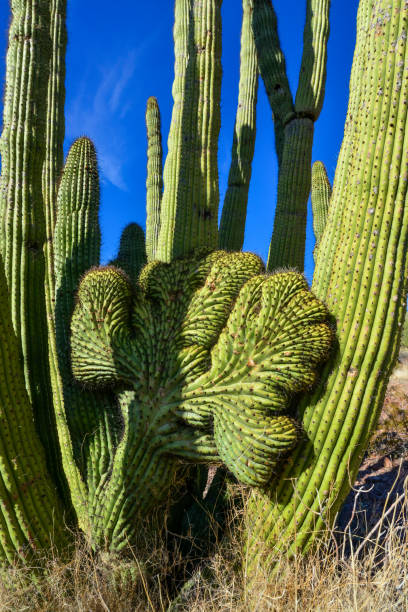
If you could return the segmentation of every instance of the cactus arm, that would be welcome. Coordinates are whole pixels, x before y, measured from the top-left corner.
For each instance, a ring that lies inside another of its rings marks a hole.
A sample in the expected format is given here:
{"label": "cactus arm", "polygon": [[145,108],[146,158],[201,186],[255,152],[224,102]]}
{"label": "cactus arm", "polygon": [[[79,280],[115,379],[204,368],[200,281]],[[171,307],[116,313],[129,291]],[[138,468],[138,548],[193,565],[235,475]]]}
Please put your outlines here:
{"label": "cactus arm", "polygon": [[20,365],[19,346],[13,327],[8,305],[7,286],[2,260],[0,256],[0,499],[0,559],[15,562],[17,556],[24,559],[32,550],[49,547],[52,543],[59,547],[67,543],[62,509],[46,466],[44,450],[34,426],[32,410],[25,386],[23,371]]}
{"label": "cactus arm", "polygon": [[272,271],[282,266],[293,267],[303,271],[305,246],[307,203],[310,191],[312,150],[314,130],[313,121],[309,118],[294,118],[285,126],[282,161],[279,171],[277,202],[276,207],[273,232],[268,255],[267,270]]}
{"label": "cactus arm", "polygon": [[218,138],[220,125],[221,61],[221,0],[210,0],[204,3],[198,0],[176,0],[174,33],[176,62],[173,89],[174,105],[168,143],[168,152],[164,169],[164,188],[161,212],[161,222],[157,258],[167,262],[198,247],[216,248],[218,240],[218,207],[219,195],[217,162]]}
{"label": "cactus arm", "polygon": [[228,186],[223,207],[219,233],[219,245],[222,249],[239,251],[243,247],[248,195],[255,144],[257,91],[258,87],[258,67],[251,23],[252,11],[252,0],[243,0],[243,18],[241,36],[241,55],[238,105],[234,129],[231,165],[228,180]]}
{"label": "cactus arm", "polygon": [[329,18],[330,0],[307,0],[306,20],[304,31],[302,60],[297,91],[295,101],[295,112],[312,117],[315,122],[318,118],[323,105],[326,76],[327,54],[327,43],[329,35]]}
{"label": "cactus arm", "polygon": [[317,250],[319,246],[326,224],[332,190],[324,164],[317,160],[313,165],[312,170],[312,180],[311,197],[313,216],[313,225],[316,243],[315,245],[314,256],[316,260]]}
{"label": "cactus arm", "polygon": [[148,261],[154,260],[156,253],[160,228],[160,216],[163,185],[162,152],[161,129],[161,122],[159,106],[156,98],[150,97],[147,102],[146,115],[147,140],[148,144],[147,155],[146,206],[146,248]]}
{"label": "cactus arm", "polygon": [[[325,299],[330,310],[336,318],[339,349],[322,374],[326,384],[320,386],[311,397],[301,403],[300,412],[307,438],[296,450],[271,490],[264,493],[255,492],[249,506],[250,531],[248,551],[252,568],[259,560],[259,541],[290,551],[308,549],[326,523],[331,524],[353,481],[371,432],[377,421],[388,379],[397,355],[406,301],[408,264],[406,244],[408,239],[407,170],[408,139],[407,112],[408,80],[403,71],[408,53],[405,31],[408,18],[408,6],[382,0],[374,5],[367,0],[362,0],[359,11],[366,25],[358,29],[356,58],[366,64],[360,80],[350,92],[349,113],[356,110],[354,97],[365,102],[357,107],[356,128],[358,136],[351,144],[356,148],[350,165],[340,164],[336,175],[328,220],[317,259],[314,289],[319,297]],[[340,221],[339,240],[332,240],[333,228]],[[329,259],[329,278],[323,278],[322,268]],[[350,147],[350,141],[346,134],[343,146]],[[270,553],[263,561],[267,564],[271,562]],[[343,172],[349,174],[349,181],[344,180]]]}
{"label": "cactus arm", "polygon": [[286,119],[283,136],[282,162],[279,170],[278,193],[273,232],[268,257],[267,269],[272,270],[280,266],[291,266],[303,271],[306,233],[307,203],[311,184],[311,165],[314,125],[320,113],[323,102],[326,73],[326,50],[329,31],[328,20],[330,0],[308,0],[307,5],[303,53],[294,113]]}
{"label": "cactus arm", "polygon": [[294,267],[303,271],[306,229],[307,203],[310,191],[311,173],[310,169],[312,152],[314,125],[322,107],[326,74],[326,49],[329,30],[328,23],[329,0],[308,0],[307,5],[302,62],[295,105],[294,106],[287,78],[284,58],[279,44],[276,15],[270,0],[254,0],[253,27],[261,76],[264,81],[275,122],[275,141],[279,165],[278,193],[273,232],[268,257],[267,269],[271,271],[282,266]]}
{"label": "cactus arm", "polygon": [[72,501],[75,508],[80,526],[85,530],[89,527],[88,518],[89,498],[84,504],[85,497],[92,498],[99,481],[112,462],[110,450],[115,440],[115,428],[112,423],[115,409],[108,394],[93,394],[82,389],[73,380],[69,362],[70,342],[69,335],[70,321],[74,307],[74,297],[81,277],[89,268],[98,264],[100,251],[99,204],[99,181],[96,154],[93,144],[88,138],[82,137],[74,142],[69,152],[58,191],[58,210],[54,241],[56,286],[55,301],[55,321],[58,367],[63,387],[63,400],[57,420],[60,445],[64,450],[64,468],[70,488],[73,492]]}
{"label": "cactus arm", "polygon": [[[361,136],[361,120],[358,113],[360,105],[365,103],[362,96],[366,95],[366,88],[360,87],[365,74],[366,50],[364,44],[360,44],[355,47],[350,79],[350,94],[342,144],[339,155],[336,170],[336,188],[339,194],[346,196],[352,177],[348,170],[355,163],[355,158],[359,153],[358,143]],[[332,210],[336,218],[330,224],[326,224],[328,235],[324,240],[331,245],[332,253],[336,250],[342,240],[343,214],[344,210],[339,206]],[[331,273],[331,263],[329,259],[320,258],[319,268],[315,270],[315,281],[319,286],[322,295],[326,292]],[[359,4],[357,16],[357,39],[364,41],[364,33],[369,26],[371,13],[371,7],[365,2]],[[352,223],[350,216],[348,221]]]}
{"label": "cactus arm", "polygon": [[141,270],[147,262],[146,251],[146,243],[143,230],[137,223],[132,223],[125,227],[121,235],[119,251],[116,259],[109,263],[118,267],[125,271],[133,283],[136,284]]}
{"label": "cactus arm", "polygon": [[294,106],[286,71],[286,65],[284,56],[280,46],[276,13],[270,0],[253,0],[253,9],[252,24],[260,71],[275,121],[278,120],[279,129],[283,128],[289,117],[293,114]]}

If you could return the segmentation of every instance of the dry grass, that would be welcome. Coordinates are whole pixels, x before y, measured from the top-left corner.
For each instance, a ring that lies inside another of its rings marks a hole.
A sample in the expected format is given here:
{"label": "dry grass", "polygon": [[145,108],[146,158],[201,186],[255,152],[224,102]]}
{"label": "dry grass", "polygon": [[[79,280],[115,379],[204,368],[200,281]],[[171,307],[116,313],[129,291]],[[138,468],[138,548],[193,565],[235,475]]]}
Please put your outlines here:
{"label": "dry grass", "polygon": [[408,609],[408,539],[407,535],[408,495],[407,487],[395,498],[390,494],[376,523],[364,537],[355,537],[351,529],[353,516],[358,510],[358,498],[365,493],[359,490],[348,525],[342,534],[333,531],[324,535],[320,548],[306,558],[279,559],[279,570],[267,576],[259,571],[250,590],[244,589],[245,580],[240,569],[242,565],[241,548],[237,534],[230,533],[217,547],[210,559],[203,560],[169,609],[169,603],[174,597],[172,582],[176,575],[180,576],[181,559],[177,554],[169,555],[165,543],[157,541],[148,543],[152,552],[142,565],[133,550],[125,561],[108,557],[95,557],[80,540],[71,560],[65,563],[57,558],[39,560],[43,569],[39,571],[40,564],[31,568],[4,568],[0,573],[0,611],[49,611],[96,612],[159,611],[163,610],[196,612],[227,611],[241,612],[274,611],[388,611]]}
{"label": "dry grass", "polygon": [[[310,611],[332,612],[343,611],[374,612],[408,611],[408,418],[408,375],[400,381],[396,378],[390,385],[378,429],[370,445],[370,455],[362,466],[357,487],[349,497],[338,520],[343,531],[333,530],[323,535],[320,546],[305,558],[299,557],[289,560],[277,557],[277,571],[266,576],[260,569],[249,588],[245,588],[246,580],[241,570],[245,565],[241,555],[241,535],[235,527],[241,523],[239,516],[231,520],[229,529],[210,557],[185,565],[177,543],[164,541],[160,535],[146,536],[137,550],[131,550],[121,559],[105,555],[95,556],[79,537],[70,561],[63,561],[51,553],[48,558],[39,558],[29,567],[0,568],[0,612],[150,612],[156,611],[183,612],[275,612]],[[408,357],[402,364],[408,370]]]}

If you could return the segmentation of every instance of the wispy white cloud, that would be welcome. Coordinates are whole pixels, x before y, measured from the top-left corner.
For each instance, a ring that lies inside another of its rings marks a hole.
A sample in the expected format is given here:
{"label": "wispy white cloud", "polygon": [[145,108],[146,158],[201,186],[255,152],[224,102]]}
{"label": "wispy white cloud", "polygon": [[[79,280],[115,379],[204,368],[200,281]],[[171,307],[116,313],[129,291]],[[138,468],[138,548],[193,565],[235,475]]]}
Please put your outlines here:
{"label": "wispy white cloud", "polygon": [[[138,63],[153,40],[153,38],[129,52],[125,56],[116,58],[112,64],[99,67],[99,80],[95,78],[95,68],[88,67],[84,73],[76,92],[75,98],[67,104],[66,115],[67,137],[72,139],[85,134],[92,138],[96,146],[103,180],[107,180],[119,189],[126,191],[127,187],[124,175],[124,161],[126,157],[126,140],[128,136],[123,120],[132,106],[132,83]],[[96,88],[91,89],[96,80]]]}

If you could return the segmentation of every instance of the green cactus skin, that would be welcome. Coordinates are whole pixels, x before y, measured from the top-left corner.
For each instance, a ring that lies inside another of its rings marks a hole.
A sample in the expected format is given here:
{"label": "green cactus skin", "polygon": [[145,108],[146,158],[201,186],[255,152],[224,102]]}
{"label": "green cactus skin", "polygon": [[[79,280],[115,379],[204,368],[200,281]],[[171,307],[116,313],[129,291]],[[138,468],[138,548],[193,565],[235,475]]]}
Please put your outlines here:
{"label": "green cactus skin", "polygon": [[115,403],[110,395],[105,393],[94,394],[85,391],[74,382],[67,357],[70,351],[70,322],[74,306],[74,297],[82,275],[91,267],[99,264],[100,252],[99,203],[99,182],[96,153],[92,142],[86,136],[74,141],[67,157],[58,192],[58,210],[54,241],[56,287],[55,302],[55,325],[59,372],[63,388],[63,400],[57,420],[60,445],[63,450],[63,463],[79,525],[87,532],[91,523],[89,511],[100,483],[111,466],[111,450],[116,441],[117,427],[114,422]]}
{"label": "green cactus skin", "polygon": [[328,178],[326,169],[323,163],[317,160],[313,165],[312,170],[312,181],[311,198],[313,214],[313,225],[316,243],[315,245],[314,256],[316,260],[317,252],[326,224],[332,190],[330,182]]}
{"label": "green cactus skin", "polygon": [[46,278],[44,252],[46,240],[46,225],[42,186],[42,174],[47,152],[47,94],[52,47],[50,39],[50,13],[51,3],[46,0],[29,0],[18,2],[13,0],[11,4],[12,20],[10,28],[6,70],[6,86],[4,102],[3,129],[0,144],[2,167],[0,183],[0,242],[8,288],[13,325],[21,348],[27,389],[33,408],[38,431],[47,449],[47,460],[50,470],[55,473],[59,464],[54,443],[53,412],[48,361],[48,335],[44,286]]}
{"label": "green cactus skin", "polygon": [[304,266],[304,260],[307,214],[307,203],[309,196],[311,181],[311,169],[314,123],[310,118],[292,119],[284,128],[284,140],[281,165],[279,171],[277,201],[274,222],[274,227],[268,255],[267,267],[268,271],[272,271],[282,266],[290,266],[302,271]]}
{"label": "green cactus skin", "polygon": [[228,186],[223,207],[219,233],[219,247],[228,251],[239,251],[243,248],[248,195],[255,144],[257,91],[258,91],[258,68],[255,45],[252,30],[252,0],[243,0],[243,18],[241,36],[241,54],[238,105],[234,129],[231,165],[228,180]]}
{"label": "green cactus skin", "polygon": [[295,103],[293,101],[288,82],[284,58],[279,43],[276,15],[270,0],[253,0],[254,9],[252,22],[260,70],[266,89],[275,120],[275,141],[279,165],[278,193],[273,233],[269,251],[267,269],[271,271],[282,266],[291,266],[303,271],[306,230],[307,204],[310,190],[311,176],[310,172],[313,140],[314,122],[318,119],[323,103],[326,72],[327,41],[329,33],[329,12],[330,0],[308,0],[307,4],[302,61]]}
{"label": "green cactus skin", "polygon": [[277,17],[270,0],[253,0],[253,13],[252,22],[254,38],[256,45],[260,72],[263,80],[270,105],[273,113],[275,132],[275,145],[279,166],[281,165],[284,138],[283,133],[284,126],[293,113],[294,109],[293,101],[287,76],[285,58],[281,49],[278,33]]}
{"label": "green cactus skin", "polygon": [[147,153],[146,207],[146,249],[148,261],[153,261],[156,257],[160,226],[161,203],[163,190],[162,146],[160,109],[156,98],[150,97],[147,102],[146,115],[147,140],[148,144]]}
{"label": "green cactus skin", "polygon": [[90,270],[82,280],[72,321],[71,356],[73,373],[79,382],[91,389],[113,388],[128,394],[126,405],[121,404],[124,432],[113,461],[112,476],[96,513],[101,519],[94,524],[93,537],[98,541],[108,540],[112,549],[121,549],[127,538],[134,539],[135,517],[147,517],[152,508],[163,502],[174,480],[177,463],[181,461],[212,462],[222,459],[241,482],[254,486],[263,486],[269,481],[282,454],[293,448],[298,439],[298,426],[286,413],[293,394],[309,388],[314,383],[316,366],[328,355],[333,333],[327,323],[327,309],[308,290],[306,280],[297,273],[289,272],[268,276],[261,275],[263,263],[251,253],[228,253],[220,251],[206,256],[201,254],[167,264],[154,262],[142,270],[136,295],[122,271],[111,267]]}
{"label": "green cactus skin", "polygon": [[[339,163],[334,183],[329,216],[317,258],[313,288],[336,318],[339,349],[324,369],[322,376],[325,384],[318,387],[314,394],[301,402],[299,412],[307,437],[296,449],[269,493],[254,492],[248,508],[248,565],[254,569],[260,561],[267,567],[272,561],[274,546],[290,552],[306,550],[313,544],[321,528],[332,523],[353,482],[370,435],[377,422],[390,373],[397,357],[406,301],[408,261],[406,245],[408,237],[407,176],[406,162],[408,153],[407,130],[408,81],[404,69],[408,48],[405,34],[408,20],[408,6],[398,0],[373,2],[362,0],[360,4],[355,59],[352,75],[348,119],[354,127],[345,135],[340,160],[348,157],[348,163]],[[260,541],[267,545],[269,552],[262,559]]]}
{"label": "green cactus skin", "polygon": [[132,223],[125,227],[121,235],[119,251],[116,259],[109,264],[118,267],[127,273],[132,282],[136,284],[141,270],[147,262],[145,237],[143,229],[137,223]]}
{"label": "green cactus skin", "polygon": [[312,117],[315,122],[320,114],[323,106],[326,77],[327,55],[327,43],[329,35],[329,18],[330,0],[307,0],[306,21],[304,31],[302,60],[299,75],[299,79],[295,102],[295,112],[300,115],[306,115]]}
{"label": "green cactus skin", "polygon": [[12,564],[18,557],[22,560],[27,558],[33,550],[49,547],[53,542],[58,548],[64,546],[67,541],[62,511],[45,462],[45,454],[34,426],[31,407],[19,358],[20,351],[12,323],[8,304],[7,285],[2,260],[0,256],[0,561],[8,560]]}
{"label": "green cactus skin", "polygon": [[161,224],[156,258],[168,262],[199,247],[216,248],[218,243],[218,213],[219,193],[217,160],[220,123],[221,71],[221,0],[176,0],[174,33],[175,47],[175,78],[173,86],[174,105],[168,141],[168,152],[164,169],[164,188],[161,212]]}

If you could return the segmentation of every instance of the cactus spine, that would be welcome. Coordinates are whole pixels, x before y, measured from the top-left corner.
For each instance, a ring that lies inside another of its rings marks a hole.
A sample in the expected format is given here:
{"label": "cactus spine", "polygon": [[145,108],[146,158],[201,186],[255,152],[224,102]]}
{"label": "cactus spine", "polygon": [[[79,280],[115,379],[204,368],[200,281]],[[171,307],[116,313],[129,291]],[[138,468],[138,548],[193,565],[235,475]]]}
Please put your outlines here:
{"label": "cactus spine", "polygon": [[[374,5],[368,0],[362,0],[359,9],[359,25],[351,85],[348,121],[355,122],[352,134],[346,132],[330,205],[330,213],[317,258],[313,287],[317,295],[325,301],[336,319],[339,349],[324,370],[325,385],[320,385],[311,397],[302,401],[299,410],[307,437],[297,448],[269,492],[254,492],[248,509],[249,529],[249,559],[253,568],[259,560],[259,538],[269,546],[303,551],[311,545],[322,526],[331,522],[349,490],[381,408],[388,379],[398,351],[406,300],[408,218],[407,195],[407,109],[408,81],[403,72],[408,48],[405,33],[408,17],[408,8],[404,3],[381,0]],[[341,161],[347,153],[350,157],[347,165]],[[269,563],[273,553],[269,553],[263,563]]]}
{"label": "cactus spine", "polygon": [[278,192],[273,233],[269,251],[267,269],[272,270],[281,266],[293,266],[303,271],[306,228],[307,202],[309,196],[311,179],[311,160],[314,126],[322,108],[326,73],[326,50],[329,31],[329,12],[330,0],[307,0],[307,6],[302,61],[296,98],[293,102],[286,73],[285,62],[279,43],[276,15],[270,0],[253,0],[254,7],[253,18],[253,26],[260,70],[266,89],[275,120],[275,137],[279,166]]}
{"label": "cactus spine", "polygon": [[243,248],[248,195],[255,144],[257,91],[258,87],[258,66],[252,28],[252,0],[243,0],[243,16],[241,36],[241,55],[238,105],[234,129],[231,165],[228,180],[228,186],[222,211],[219,234],[219,244],[222,249],[239,251]]}
{"label": "cactus spine", "polygon": [[322,162],[317,161],[313,164],[312,171],[312,179],[311,198],[313,214],[313,225],[316,242],[315,247],[314,255],[316,259],[317,252],[326,224],[332,190],[325,166]]}
{"label": "cactus spine", "polygon": [[160,220],[161,202],[163,189],[162,166],[161,118],[157,98],[151,97],[147,100],[146,117],[147,139],[148,143],[147,156],[148,160],[147,165],[146,196],[146,249],[148,261],[155,260],[160,228]]}

